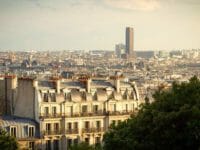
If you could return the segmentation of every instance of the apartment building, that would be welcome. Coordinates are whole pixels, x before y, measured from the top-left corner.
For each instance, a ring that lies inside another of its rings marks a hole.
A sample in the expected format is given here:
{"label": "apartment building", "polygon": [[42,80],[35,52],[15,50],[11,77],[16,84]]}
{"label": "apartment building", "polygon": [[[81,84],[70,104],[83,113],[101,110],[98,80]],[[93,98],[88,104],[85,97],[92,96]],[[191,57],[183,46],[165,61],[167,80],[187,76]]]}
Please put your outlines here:
{"label": "apartment building", "polygon": [[[2,79],[0,83],[2,83],[7,87],[12,87],[11,93],[13,97],[7,97],[9,93],[1,94],[0,101],[3,104],[7,106],[5,112],[10,113],[10,115],[21,116],[35,120],[39,125],[40,141],[41,149],[67,149],[72,145],[83,141],[92,144],[101,144],[103,135],[109,128],[110,124],[116,124],[129,118],[131,114],[136,113],[143,100],[140,99],[138,90],[136,84],[132,82],[125,81],[122,76],[115,76],[107,78],[93,78],[86,76],[75,79],[49,78],[36,79],[28,78],[6,77]],[[2,88],[6,87],[0,86]]]}

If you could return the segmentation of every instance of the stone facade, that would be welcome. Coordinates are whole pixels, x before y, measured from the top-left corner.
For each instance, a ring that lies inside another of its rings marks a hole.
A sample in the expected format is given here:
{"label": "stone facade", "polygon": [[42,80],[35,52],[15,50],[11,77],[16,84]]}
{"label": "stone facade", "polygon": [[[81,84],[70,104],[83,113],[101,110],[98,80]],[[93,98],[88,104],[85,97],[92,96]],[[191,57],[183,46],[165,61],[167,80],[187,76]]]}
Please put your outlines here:
{"label": "stone facade", "polygon": [[[129,118],[131,114],[136,113],[140,105],[143,101],[140,99],[138,90],[136,84],[133,82],[124,81],[123,77],[117,76],[107,78],[99,78],[81,77],[77,79],[45,78],[36,79],[28,78],[20,78],[16,79],[16,77],[12,78],[11,80],[16,82],[15,88],[13,89],[14,95],[11,99],[11,103],[7,104],[9,111],[9,115],[25,117],[35,120],[39,125],[40,141],[41,149],[67,149],[70,145],[84,141],[90,144],[94,144],[101,143],[104,134],[109,128],[110,124],[116,124]],[[8,102],[2,98],[1,101],[5,103]]]}

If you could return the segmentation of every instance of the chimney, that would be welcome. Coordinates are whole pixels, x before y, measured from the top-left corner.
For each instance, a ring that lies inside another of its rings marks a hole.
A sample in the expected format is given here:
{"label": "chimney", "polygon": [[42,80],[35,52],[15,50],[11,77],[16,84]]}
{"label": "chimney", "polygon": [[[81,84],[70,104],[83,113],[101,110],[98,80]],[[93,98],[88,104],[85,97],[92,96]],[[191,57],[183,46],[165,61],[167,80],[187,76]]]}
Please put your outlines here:
{"label": "chimney", "polygon": [[10,115],[14,114],[13,113],[14,98],[16,98],[13,95],[16,89],[17,85],[17,77],[14,75],[6,75],[5,78],[5,100],[4,98],[5,102],[5,114]]}
{"label": "chimney", "polygon": [[16,89],[17,85],[17,77],[15,75],[12,79],[12,89]]}
{"label": "chimney", "polygon": [[90,77],[88,77],[88,79],[86,81],[86,89],[89,94],[91,91],[91,81],[92,81]]}
{"label": "chimney", "polygon": [[36,88],[38,87],[38,81],[37,80],[33,80],[33,87]]}
{"label": "chimney", "polygon": [[59,95],[60,93],[60,80],[58,78],[56,81],[56,90]]}
{"label": "chimney", "polygon": [[117,75],[114,79],[114,83],[117,93],[121,92],[120,91],[120,80],[118,76]]}

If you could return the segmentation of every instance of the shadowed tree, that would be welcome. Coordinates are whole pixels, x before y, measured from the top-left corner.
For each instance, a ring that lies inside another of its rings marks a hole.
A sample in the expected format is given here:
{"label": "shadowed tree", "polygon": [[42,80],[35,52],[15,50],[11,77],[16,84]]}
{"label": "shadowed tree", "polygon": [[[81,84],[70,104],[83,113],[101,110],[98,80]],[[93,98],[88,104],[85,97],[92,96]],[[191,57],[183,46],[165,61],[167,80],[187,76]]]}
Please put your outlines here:
{"label": "shadowed tree", "polygon": [[84,142],[81,143],[72,145],[70,148],[70,150],[102,150],[102,148],[100,144],[94,145],[90,145]]}
{"label": "shadowed tree", "polygon": [[107,150],[113,149],[118,150],[184,150],[200,150],[200,82],[196,76],[190,79],[189,83],[182,83],[180,84],[174,83],[171,89],[167,91],[160,90],[155,93],[154,96],[155,101],[149,105],[148,103],[143,105],[137,116],[131,118],[125,122],[120,123],[118,126],[113,126],[109,132],[104,135],[104,149]]}
{"label": "shadowed tree", "polygon": [[7,132],[0,128],[0,150],[15,150],[19,149],[18,144],[15,138],[11,136],[8,135]]}

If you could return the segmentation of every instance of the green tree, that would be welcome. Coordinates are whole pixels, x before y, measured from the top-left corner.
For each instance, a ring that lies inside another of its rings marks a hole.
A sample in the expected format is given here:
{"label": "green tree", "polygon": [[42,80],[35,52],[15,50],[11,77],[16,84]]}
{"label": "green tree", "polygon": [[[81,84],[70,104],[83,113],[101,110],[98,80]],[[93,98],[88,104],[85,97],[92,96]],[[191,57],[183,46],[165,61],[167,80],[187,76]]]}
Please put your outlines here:
{"label": "green tree", "polygon": [[17,150],[18,148],[18,144],[15,138],[11,136],[8,135],[7,132],[0,128],[0,150]]}
{"label": "green tree", "polygon": [[113,149],[118,150],[184,150],[200,150],[200,81],[195,77],[190,79],[189,83],[180,83],[182,84],[173,83],[172,89],[165,91],[161,89],[157,91],[154,95],[155,102],[148,104],[148,103],[143,105],[141,110],[138,112],[137,116],[133,116],[125,122],[123,122],[117,126],[112,127],[111,130],[104,135],[104,149],[107,150]]}
{"label": "green tree", "polygon": [[102,150],[102,148],[100,144],[94,145],[90,145],[87,143],[83,142],[81,143],[72,145],[70,148],[70,150]]}

